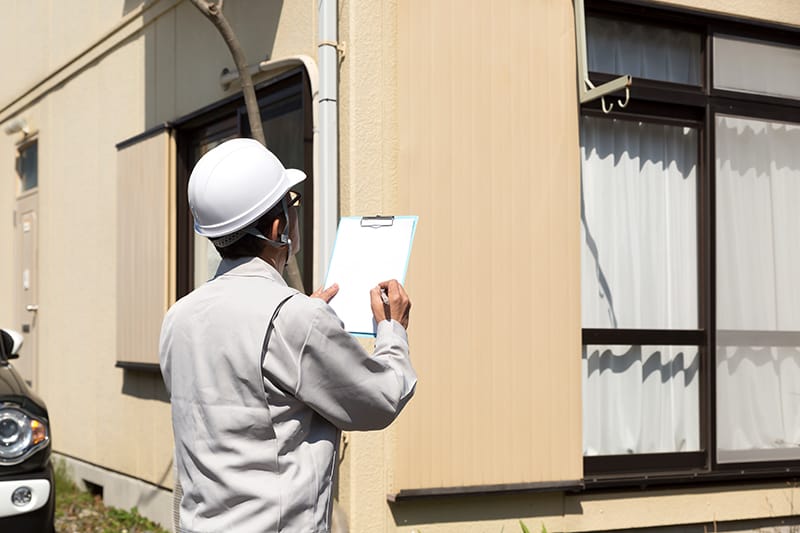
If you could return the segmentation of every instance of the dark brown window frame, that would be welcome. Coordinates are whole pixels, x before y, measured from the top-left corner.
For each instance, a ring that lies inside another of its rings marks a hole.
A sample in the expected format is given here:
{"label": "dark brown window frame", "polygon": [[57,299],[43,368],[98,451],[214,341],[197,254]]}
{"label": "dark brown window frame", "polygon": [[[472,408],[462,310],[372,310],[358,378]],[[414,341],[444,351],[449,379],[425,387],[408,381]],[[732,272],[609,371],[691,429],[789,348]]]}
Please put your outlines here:
{"label": "dark brown window frame", "polygon": [[[176,130],[177,173],[176,212],[176,300],[194,290],[194,244],[192,216],[188,206],[187,187],[190,173],[191,147],[198,131],[216,122],[234,119],[239,136],[250,136],[242,94],[238,93],[201,109],[177,120],[171,124]],[[303,210],[303,240],[304,246],[303,279],[307,293],[311,291],[314,259],[313,242],[314,223],[313,218],[313,127],[312,98],[308,76],[304,68],[294,68],[256,85],[256,93],[263,119],[269,116],[271,104],[293,94],[300,94],[304,116],[303,147],[304,170],[307,176],[302,202],[307,208]]]}
{"label": "dark brown window frame", "polygon": [[[713,34],[732,35],[794,45],[800,44],[800,32],[775,24],[746,22],[733,17],[708,16],[683,8],[657,8],[632,0],[588,0],[586,16],[595,16],[691,31],[701,35],[702,86],[698,87],[635,78],[631,88],[630,105],[625,109],[614,108],[611,114],[603,116],[599,101],[581,105],[581,115],[600,116],[669,124],[685,124],[698,128],[700,136],[697,201],[698,283],[698,330],[680,330],[582,329],[582,344],[663,345],[697,345],[700,352],[700,451],[653,454],[584,456],[584,488],[612,488],[629,486],[703,484],[740,480],[767,481],[800,477],[800,461],[770,461],[746,463],[718,463],[716,459],[716,387],[715,370],[716,336],[715,219],[715,114],[723,113],[800,123],[800,101],[713,89]],[[800,332],[757,332],[772,344],[779,345],[800,341]],[[591,72],[590,77],[596,84],[611,80],[615,75]]]}

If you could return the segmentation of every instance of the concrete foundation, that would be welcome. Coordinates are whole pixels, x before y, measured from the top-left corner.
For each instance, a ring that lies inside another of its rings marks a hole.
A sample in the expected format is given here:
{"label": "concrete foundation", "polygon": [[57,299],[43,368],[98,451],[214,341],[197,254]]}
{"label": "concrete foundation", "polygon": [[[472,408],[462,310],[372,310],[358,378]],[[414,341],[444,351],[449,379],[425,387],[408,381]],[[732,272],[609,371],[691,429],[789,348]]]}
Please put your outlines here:
{"label": "concrete foundation", "polygon": [[102,496],[104,504],[126,510],[136,507],[139,513],[162,526],[169,531],[173,531],[172,511],[173,495],[172,491],[154,485],[68,456],[54,453],[53,458],[54,464],[62,462],[66,465],[68,473],[79,487],[91,491],[102,490]]}

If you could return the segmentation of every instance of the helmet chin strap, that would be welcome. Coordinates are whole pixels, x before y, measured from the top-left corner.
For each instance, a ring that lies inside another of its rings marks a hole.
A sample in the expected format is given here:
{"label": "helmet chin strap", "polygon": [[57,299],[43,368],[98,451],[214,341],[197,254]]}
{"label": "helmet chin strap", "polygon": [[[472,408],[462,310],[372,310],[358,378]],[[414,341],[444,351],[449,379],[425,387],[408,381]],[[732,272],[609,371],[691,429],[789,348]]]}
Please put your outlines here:
{"label": "helmet chin strap", "polygon": [[285,195],[282,201],[282,207],[285,217],[285,226],[283,231],[279,237],[280,241],[273,240],[263,235],[254,225],[249,227],[245,233],[263,240],[275,247],[288,247],[286,259],[284,266],[285,269],[288,265],[291,254],[291,247],[292,241],[289,235],[289,218],[287,201]]}

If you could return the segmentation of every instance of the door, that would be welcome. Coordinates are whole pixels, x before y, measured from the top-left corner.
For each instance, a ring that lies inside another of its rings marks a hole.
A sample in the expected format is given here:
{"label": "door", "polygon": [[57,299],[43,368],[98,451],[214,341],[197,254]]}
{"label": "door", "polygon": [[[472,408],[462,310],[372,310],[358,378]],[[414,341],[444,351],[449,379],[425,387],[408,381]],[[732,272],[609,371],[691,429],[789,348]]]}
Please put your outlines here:
{"label": "door", "polygon": [[16,318],[13,328],[23,334],[24,340],[19,359],[15,360],[13,364],[30,386],[35,389],[37,385],[37,345],[38,311],[38,224],[37,216],[38,206],[38,194],[34,191],[24,193],[17,200],[15,220],[16,272],[15,290]]}

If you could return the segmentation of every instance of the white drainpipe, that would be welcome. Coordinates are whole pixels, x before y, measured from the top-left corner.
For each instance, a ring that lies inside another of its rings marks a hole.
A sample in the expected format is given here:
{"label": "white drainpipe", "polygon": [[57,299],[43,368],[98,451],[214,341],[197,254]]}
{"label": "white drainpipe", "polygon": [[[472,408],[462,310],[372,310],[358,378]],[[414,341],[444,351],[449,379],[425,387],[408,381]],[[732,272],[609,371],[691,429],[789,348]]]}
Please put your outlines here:
{"label": "white drainpipe", "polygon": [[315,287],[320,286],[324,281],[334,244],[338,223],[338,187],[339,183],[338,136],[338,24],[337,16],[338,6],[337,0],[318,0],[318,13],[319,37],[318,52],[319,74],[319,153],[319,163],[314,175],[315,185],[315,220],[318,221],[315,233],[314,249],[317,254],[314,282]]}

